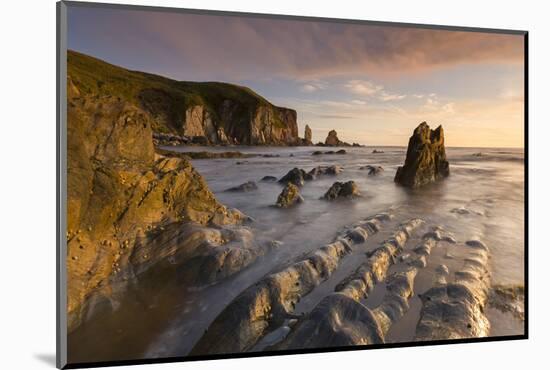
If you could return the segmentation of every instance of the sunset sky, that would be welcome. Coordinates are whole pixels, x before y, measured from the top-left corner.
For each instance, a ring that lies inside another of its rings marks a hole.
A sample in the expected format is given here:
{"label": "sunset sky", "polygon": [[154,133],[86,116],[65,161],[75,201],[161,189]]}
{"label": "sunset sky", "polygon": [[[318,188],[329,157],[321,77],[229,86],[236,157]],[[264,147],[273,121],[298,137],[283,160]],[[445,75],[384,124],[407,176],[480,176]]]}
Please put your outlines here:
{"label": "sunset sky", "polygon": [[523,147],[524,85],[523,36],[325,22],[180,14],[134,10],[119,10],[69,6],[68,47],[126,68],[163,75],[177,80],[222,81],[248,86],[276,105],[297,109],[300,136],[306,123],[312,128],[314,141],[323,141],[329,130],[336,129],[341,140],[369,145],[406,145],[412,130],[422,120],[433,126],[443,124],[447,146],[505,147]]}

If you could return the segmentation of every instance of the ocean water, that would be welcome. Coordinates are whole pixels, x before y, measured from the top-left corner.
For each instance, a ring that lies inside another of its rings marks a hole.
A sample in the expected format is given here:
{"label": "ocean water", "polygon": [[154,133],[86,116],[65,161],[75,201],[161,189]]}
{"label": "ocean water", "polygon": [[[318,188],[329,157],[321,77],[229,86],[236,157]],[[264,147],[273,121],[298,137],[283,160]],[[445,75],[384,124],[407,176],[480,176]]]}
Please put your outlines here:
{"label": "ocean water", "polygon": [[[461,267],[461,244],[470,239],[481,239],[490,249],[490,267],[492,284],[524,284],[524,154],[522,149],[446,148],[451,174],[447,179],[416,190],[407,189],[396,185],[393,180],[397,167],[404,163],[406,147],[379,147],[345,148],[346,155],[311,155],[316,150],[337,150],[341,148],[297,147],[207,147],[168,147],[175,151],[240,151],[244,153],[279,155],[274,157],[192,160],[193,164],[205,179],[219,201],[231,208],[237,208],[255,220],[250,227],[258,237],[280,241],[281,246],[235,276],[213,286],[191,290],[180,287],[167,287],[165,297],[151,305],[165,308],[148,310],[135,303],[122,318],[114,324],[98,323],[99,327],[77,335],[72,343],[86,343],[94,348],[85,353],[107,359],[183,356],[188,353],[210,323],[233,298],[264,275],[277,270],[331,241],[343,228],[376,213],[391,211],[395,218],[361,248],[354,250],[351,256],[346,257],[332,277],[297,304],[296,312],[307,312],[365,259],[365,251],[375,247],[392,233],[400,222],[417,216],[427,223],[406,246],[411,249],[425,230],[438,225],[455,235],[458,245],[443,243],[432,252],[427,267],[420,272],[415,281],[415,293],[421,293],[431,286],[435,267],[444,262],[452,273]],[[325,176],[307,183],[300,189],[305,202],[291,209],[272,208],[282,188],[280,184],[259,181],[266,175],[281,177],[296,166],[307,171],[319,165],[340,165],[344,171],[336,176]],[[387,340],[391,342],[412,341],[421,306],[419,298],[413,297],[410,311],[390,330]],[[490,309],[487,314],[491,324],[491,336],[523,334],[523,323],[511,315]],[[362,196],[358,199],[329,202],[320,199],[334,181],[356,181]],[[137,322],[155,322],[141,333],[141,338],[125,335],[125,326]],[[256,181],[258,190],[242,193],[226,192],[229,188],[247,181]],[[365,304],[375,307],[384,293],[384,287],[374,291]],[[360,168],[367,165],[383,166],[384,171],[376,176],[368,176],[368,171]],[[116,330],[118,334],[99,344],[101,333]],[[381,149],[384,153],[372,153],[373,149]],[[260,344],[255,350],[263,349]]]}

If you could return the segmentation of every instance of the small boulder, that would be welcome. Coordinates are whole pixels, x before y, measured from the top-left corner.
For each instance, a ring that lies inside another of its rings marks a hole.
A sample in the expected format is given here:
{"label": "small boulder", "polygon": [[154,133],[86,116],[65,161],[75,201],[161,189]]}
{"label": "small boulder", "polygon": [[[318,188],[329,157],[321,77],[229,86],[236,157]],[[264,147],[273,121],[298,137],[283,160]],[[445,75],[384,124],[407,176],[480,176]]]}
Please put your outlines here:
{"label": "small boulder", "polygon": [[330,165],[332,166],[318,166],[312,169],[307,175],[313,179],[314,179],[322,175],[337,175],[342,172],[342,168],[340,166],[334,165]]}
{"label": "small boulder", "polygon": [[242,184],[228,189],[225,191],[232,192],[246,192],[251,191],[259,189],[254,181],[249,181],[247,182]]}
{"label": "small boulder", "polygon": [[296,204],[303,202],[303,199],[301,195],[297,186],[290,182],[288,182],[285,187],[279,195],[277,199],[276,206],[280,208],[288,208]]}
{"label": "small boulder", "polygon": [[350,198],[355,197],[360,195],[357,185],[354,181],[349,181],[344,183],[342,182],[335,182],[330,188],[323,196],[322,199],[329,200],[334,200],[340,198]]}
{"label": "small boulder", "polygon": [[372,151],[372,154],[379,154],[384,153],[384,151],[375,149]]}

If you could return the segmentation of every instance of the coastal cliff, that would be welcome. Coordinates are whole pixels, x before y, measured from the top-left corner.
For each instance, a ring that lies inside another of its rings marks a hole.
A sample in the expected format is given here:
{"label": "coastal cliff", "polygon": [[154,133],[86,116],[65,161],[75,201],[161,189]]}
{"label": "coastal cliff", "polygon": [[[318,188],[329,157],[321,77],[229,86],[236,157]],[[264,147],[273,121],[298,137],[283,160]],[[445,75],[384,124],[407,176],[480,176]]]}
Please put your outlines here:
{"label": "coastal cliff", "polygon": [[212,284],[229,276],[250,264],[267,249],[256,245],[250,231],[239,225],[247,218],[237,210],[230,210],[216,200],[203,178],[186,158],[168,157],[155,152],[153,141],[153,126],[159,123],[152,114],[124,96],[112,94],[113,88],[109,82],[102,82],[100,91],[89,91],[82,82],[82,70],[74,67],[74,59],[70,59],[67,86],[68,95],[67,202],[67,253],[68,331],[73,331],[84,322],[91,319],[98,310],[114,310],[129,285],[135,286],[144,281],[151,285],[163,285],[161,279],[172,279],[178,268],[180,278],[188,285]]}
{"label": "coastal cliff", "polygon": [[151,74],[127,70],[86,55],[73,51],[68,51],[68,68],[72,86],[91,96],[112,96],[134,105],[150,115],[152,132],[180,136],[193,143],[208,145],[240,144],[245,145],[298,145],[303,141],[298,137],[297,115],[295,110],[276,106],[247,87],[218,82],[195,82],[177,81]]}

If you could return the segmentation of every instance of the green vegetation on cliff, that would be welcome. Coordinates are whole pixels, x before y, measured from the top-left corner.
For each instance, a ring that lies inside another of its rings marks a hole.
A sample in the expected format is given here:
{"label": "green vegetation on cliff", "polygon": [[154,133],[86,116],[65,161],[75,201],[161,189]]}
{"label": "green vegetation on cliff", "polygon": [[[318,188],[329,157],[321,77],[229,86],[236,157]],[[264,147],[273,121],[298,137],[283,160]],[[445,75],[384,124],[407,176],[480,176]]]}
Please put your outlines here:
{"label": "green vegetation on cliff", "polygon": [[[235,124],[246,126],[253,118],[254,114],[260,107],[274,112],[291,110],[277,107],[247,87],[221,82],[200,82],[178,81],[152,74],[128,70],[78,52],[68,50],[68,71],[69,81],[80,91],[88,95],[107,96],[114,96],[141,107],[157,118],[153,124],[153,131],[185,135],[186,109],[198,105],[204,107],[216,127],[223,127],[227,122],[226,112],[228,101],[234,109],[230,118]],[[286,129],[288,125],[280,114],[271,114],[270,123],[281,129]]]}

